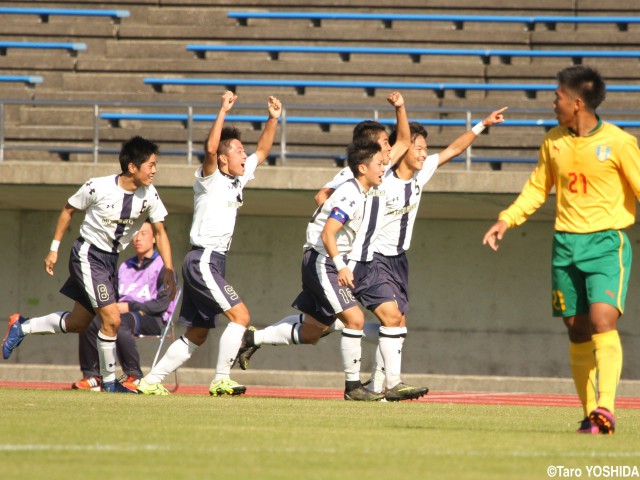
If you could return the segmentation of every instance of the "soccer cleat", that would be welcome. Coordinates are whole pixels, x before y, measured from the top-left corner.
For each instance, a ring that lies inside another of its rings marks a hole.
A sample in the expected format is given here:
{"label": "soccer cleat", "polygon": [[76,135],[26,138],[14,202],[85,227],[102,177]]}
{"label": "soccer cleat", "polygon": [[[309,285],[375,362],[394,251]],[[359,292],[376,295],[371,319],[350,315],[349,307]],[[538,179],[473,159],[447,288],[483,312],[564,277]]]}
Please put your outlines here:
{"label": "soccer cleat", "polygon": [[101,391],[108,393],[132,393],[136,395],[137,391],[133,391],[123,386],[118,380],[115,380],[110,382],[106,382],[102,381]]}
{"label": "soccer cleat", "polygon": [[20,345],[24,338],[24,335],[21,328],[21,324],[27,319],[17,313],[13,313],[9,318],[8,329],[2,344],[2,353],[5,360],[9,359],[12,351]]}
{"label": "soccer cleat", "polygon": [[603,407],[598,407],[590,413],[589,418],[592,424],[598,427],[600,433],[605,434],[612,435],[615,431],[615,418],[613,414],[607,409]]}
{"label": "soccer cleat", "polygon": [[238,352],[238,354],[232,366],[235,366],[236,362],[238,363],[241,370],[247,370],[249,363],[250,359],[255,352],[262,347],[254,344],[253,335],[256,330],[254,326],[249,326],[245,331],[243,336],[242,343]]}
{"label": "soccer cleat", "polygon": [[345,390],[344,395],[344,400],[355,401],[379,401],[384,399],[385,395],[382,393],[378,393],[370,391],[361,384],[356,387],[349,390]]}
{"label": "soccer cleat", "polygon": [[137,392],[137,387],[140,381],[140,379],[133,375],[127,375],[127,376],[124,380],[120,380],[120,383],[126,388],[134,392]]}
{"label": "soccer cleat", "polygon": [[160,383],[148,383],[144,378],[139,381],[137,387],[137,391],[139,394],[150,395],[165,396],[171,393]]}
{"label": "soccer cleat", "polygon": [[83,390],[89,390],[97,392],[101,391],[101,378],[98,376],[85,376],[80,380],[72,384],[72,389]]}
{"label": "soccer cleat", "polygon": [[418,387],[412,386],[401,382],[390,389],[386,390],[384,395],[386,400],[390,402],[409,400],[417,399],[427,394],[429,390],[427,387]]}
{"label": "soccer cleat", "polygon": [[246,391],[246,387],[237,383],[229,378],[224,378],[217,381],[213,381],[210,386],[209,390],[210,396],[215,396],[232,395],[232,396],[244,394]]}
{"label": "soccer cleat", "polygon": [[585,417],[580,423],[580,427],[576,431],[576,433],[585,434],[600,434],[599,426],[593,424],[589,418],[590,417]]}

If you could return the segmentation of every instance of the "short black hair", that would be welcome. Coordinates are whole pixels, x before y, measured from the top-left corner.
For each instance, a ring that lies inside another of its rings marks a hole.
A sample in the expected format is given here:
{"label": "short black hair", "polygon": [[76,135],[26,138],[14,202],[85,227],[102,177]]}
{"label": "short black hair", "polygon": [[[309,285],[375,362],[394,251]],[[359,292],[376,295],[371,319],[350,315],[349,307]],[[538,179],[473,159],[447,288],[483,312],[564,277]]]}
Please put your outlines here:
{"label": "short black hair", "polygon": [[380,132],[386,132],[385,126],[378,122],[370,120],[366,120],[359,123],[353,128],[352,142],[363,140],[368,140],[373,142],[377,142]]}
{"label": "short black hair", "polygon": [[[418,136],[422,136],[426,139],[428,135],[427,131],[421,123],[415,122],[409,122],[410,132],[410,139],[413,143]],[[397,128],[394,129],[389,136],[389,141],[390,145],[394,145],[397,140]]]}
{"label": "short black hair", "polygon": [[564,85],[579,97],[591,111],[595,112],[596,108],[604,101],[606,94],[606,85],[599,71],[591,67],[584,65],[575,65],[561,70],[557,74],[557,80],[559,85]]}
{"label": "short black hair", "polygon": [[232,141],[237,140],[241,141],[241,134],[239,130],[235,127],[224,127],[221,132],[220,139],[217,152],[218,155],[223,155],[228,153]]}
{"label": "short black hair", "polygon": [[380,145],[376,142],[368,140],[358,140],[349,145],[346,150],[347,156],[347,163],[355,178],[358,176],[358,166],[362,164],[368,165],[374,156],[381,151]]}
{"label": "short black hair", "polygon": [[131,162],[139,169],[141,165],[147,161],[153,154],[158,155],[159,151],[159,146],[155,143],[138,136],[135,136],[122,144],[119,155],[119,159],[121,170],[123,174],[128,172],[128,166]]}

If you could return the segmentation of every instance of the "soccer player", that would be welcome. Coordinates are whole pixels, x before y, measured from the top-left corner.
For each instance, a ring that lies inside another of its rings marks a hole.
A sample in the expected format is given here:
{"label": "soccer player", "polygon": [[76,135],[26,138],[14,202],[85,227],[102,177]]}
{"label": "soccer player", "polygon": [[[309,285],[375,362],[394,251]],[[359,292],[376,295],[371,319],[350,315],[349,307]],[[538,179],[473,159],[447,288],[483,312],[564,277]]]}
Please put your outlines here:
{"label": "soccer player", "polygon": [[345,377],[345,400],[370,401],[381,400],[385,396],[370,391],[363,387],[360,378],[361,339],[363,334],[364,316],[352,293],[354,286],[354,274],[348,264],[367,257],[371,242],[380,224],[384,194],[375,188],[381,183],[384,170],[382,150],[378,143],[365,140],[351,144],[347,150],[347,162],[355,177],[341,185],[330,199],[317,209],[307,227],[302,266],[302,278],[303,290],[291,305],[304,315],[292,315],[263,330],[248,330],[242,340],[245,347],[264,344],[279,345],[304,344],[315,344],[338,317],[346,327],[342,331],[341,348]]}
{"label": "soccer player", "polygon": [[134,234],[147,217],[151,222],[158,250],[165,266],[164,284],[170,299],[176,295],[176,285],[169,240],[163,222],[167,212],[152,182],[157,171],[158,145],[140,137],[133,137],[122,145],[119,157],[121,174],[90,179],[71,197],[59,216],[50,250],[45,260],[45,270],[52,276],[58,259],[59,244],[68,229],[73,215],[80,210],[85,210],[85,216],[80,228],[80,237],[74,242],[69,261],[70,276],[60,291],[75,302],[72,312],[64,311],[29,319],[17,314],[11,315],[8,331],[2,346],[4,359],[8,359],[13,351],[27,335],[37,334],[79,333],[86,330],[96,314],[101,319],[97,340],[102,392],[131,392],[118,382],[115,376],[115,344],[120,323],[120,312],[117,305],[117,268],[118,254],[125,249]]}
{"label": "soccer player", "polygon": [[[427,393],[427,388],[408,385],[401,381],[401,370],[402,348],[407,333],[406,314],[409,308],[408,284],[409,278],[406,252],[409,248],[415,221],[424,186],[439,167],[463,152],[485,128],[504,122],[503,113],[506,107],[493,112],[482,121],[459,137],[446,148],[437,154],[427,156],[427,131],[418,123],[410,123],[410,148],[400,157],[400,161],[385,173],[382,186],[386,196],[385,214],[380,232],[374,240],[372,262],[359,262],[354,271],[356,286],[354,296],[379,319],[379,323],[367,321],[364,328],[364,340],[378,344],[371,380],[366,386],[376,392],[382,392],[386,380],[385,400],[398,401],[418,398]],[[343,170],[319,192],[332,192],[350,175]],[[395,146],[398,130],[391,134],[390,143]],[[241,366],[246,366],[247,354],[243,351]],[[336,331],[343,328],[337,320],[333,327]]]}
{"label": "soccer player", "polygon": [[231,242],[238,210],[243,204],[242,192],[247,183],[252,179],[256,168],[266,160],[272,146],[279,118],[282,111],[281,103],[276,97],[269,97],[267,104],[269,115],[254,154],[248,157],[236,128],[223,128],[226,115],[238,98],[228,90],[221,96],[221,107],[205,143],[205,160],[195,173],[194,196],[194,213],[190,236],[192,248],[186,255],[183,265],[184,294],[180,314],[180,322],[187,326],[186,333],[173,343],[159,362],[139,383],[137,392],[150,395],[165,395],[169,393],[161,383],[165,377],[186,362],[197,348],[206,341],[210,329],[215,328],[216,314],[223,313],[230,321],[220,338],[216,372],[209,389],[211,396],[240,395],[246,391],[246,387],[230,379],[230,369],[237,355],[244,332],[250,321],[249,312],[245,304],[232,286],[225,280],[226,258]]}
{"label": "soccer player", "polygon": [[[138,349],[136,343],[136,337],[141,335],[150,336],[161,335],[176,306],[177,298],[171,299],[168,290],[164,289],[165,268],[161,256],[156,249],[152,226],[147,219],[133,237],[132,244],[136,254],[121,264],[118,270],[118,299],[117,306],[120,312],[121,321],[116,342],[116,355],[127,378],[120,383],[125,387],[135,392],[142,374]],[[99,392],[101,383],[97,347],[97,337],[100,326],[100,319],[96,316],[87,330],[79,335],[79,356],[80,366],[84,378],[72,384],[72,389],[90,389]]]}
{"label": "soccer player", "polygon": [[600,118],[595,110],[605,98],[605,83],[597,70],[584,65],[577,65],[559,71],[553,106],[559,125],[548,132],[540,147],[538,164],[515,202],[499,214],[499,220],[484,234],[483,243],[496,251],[508,228],[520,225],[543,204],[552,188],[556,190],[556,214],[552,252],[552,315],[562,317],[568,331],[570,363],[575,386],[585,414],[577,432],[612,434],[615,430],[614,404],[623,357],[616,321],[623,314],[631,263],[631,245],[623,230],[635,222],[636,198],[640,198],[640,152],[635,138]]}

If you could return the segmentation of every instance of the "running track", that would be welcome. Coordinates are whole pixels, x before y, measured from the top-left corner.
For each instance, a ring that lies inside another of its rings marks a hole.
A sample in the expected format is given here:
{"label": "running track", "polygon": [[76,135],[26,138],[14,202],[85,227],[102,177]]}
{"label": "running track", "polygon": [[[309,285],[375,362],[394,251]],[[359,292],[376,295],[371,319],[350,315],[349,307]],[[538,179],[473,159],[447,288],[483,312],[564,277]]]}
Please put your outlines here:
{"label": "running track", "polygon": [[[418,400],[419,403],[444,403],[490,405],[539,406],[556,406],[579,407],[580,403],[576,395],[517,393],[449,392],[437,392],[432,392]],[[245,395],[255,397],[299,398],[308,399],[320,399],[343,400],[343,390],[335,389],[305,388],[249,386]],[[0,388],[37,389],[66,390],[70,389],[70,383],[38,382],[18,382],[0,381]],[[182,385],[178,390],[177,394],[202,395],[208,395],[208,386],[196,385]],[[625,408],[640,409],[640,397],[618,397],[615,404],[619,408]]]}

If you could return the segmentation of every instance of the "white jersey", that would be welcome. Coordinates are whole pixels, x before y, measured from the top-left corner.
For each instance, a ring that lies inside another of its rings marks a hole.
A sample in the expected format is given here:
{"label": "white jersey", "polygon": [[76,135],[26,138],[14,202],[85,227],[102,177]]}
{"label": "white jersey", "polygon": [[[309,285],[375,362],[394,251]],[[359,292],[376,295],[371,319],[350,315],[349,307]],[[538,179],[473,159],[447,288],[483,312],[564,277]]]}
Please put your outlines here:
{"label": "white jersey", "polygon": [[258,165],[258,157],[254,154],[245,159],[245,175],[233,177],[223,173],[218,169],[211,175],[203,178],[202,166],[195,172],[194,195],[194,211],[193,220],[190,232],[190,241],[193,246],[209,248],[218,253],[225,254],[229,249],[232,239],[238,210],[243,204],[242,190],[251,179]]}
{"label": "white jersey", "polygon": [[427,157],[422,170],[415,172],[411,179],[404,180],[397,177],[394,170],[387,171],[383,181],[383,185],[386,192],[386,204],[384,217],[381,230],[374,243],[375,251],[386,256],[394,256],[409,250],[414,225],[424,185],[431,179],[438,167],[439,155],[435,154]]}
{"label": "white jersey", "polygon": [[371,188],[367,193],[358,181],[352,178],[338,187],[331,197],[321,206],[316,211],[307,228],[307,240],[304,249],[312,248],[323,255],[328,256],[321,235],[328,218],[334,218],[340,221],[343,225],[336,236],[337,247],[340,254],[347,254],[349,259],[360,261],[370,261],[373,256],[372,243],[382,222],[382,215],[384,211],[384,193],[376,187]]}
{"label": "white jersey", "polygon": [[130,242],[132,237],[147,218],[153,223],[162,222],[168,213],[153,185],[146,187],[142,186],[132,192],[121,188],[118,184],[119,174],[89,179],[73,196],[68,199],[68,204],[77,209],[85,211],[85,217],[80,227],[80,235],[90,244],[101,250],[114,253],[123,251]]}

